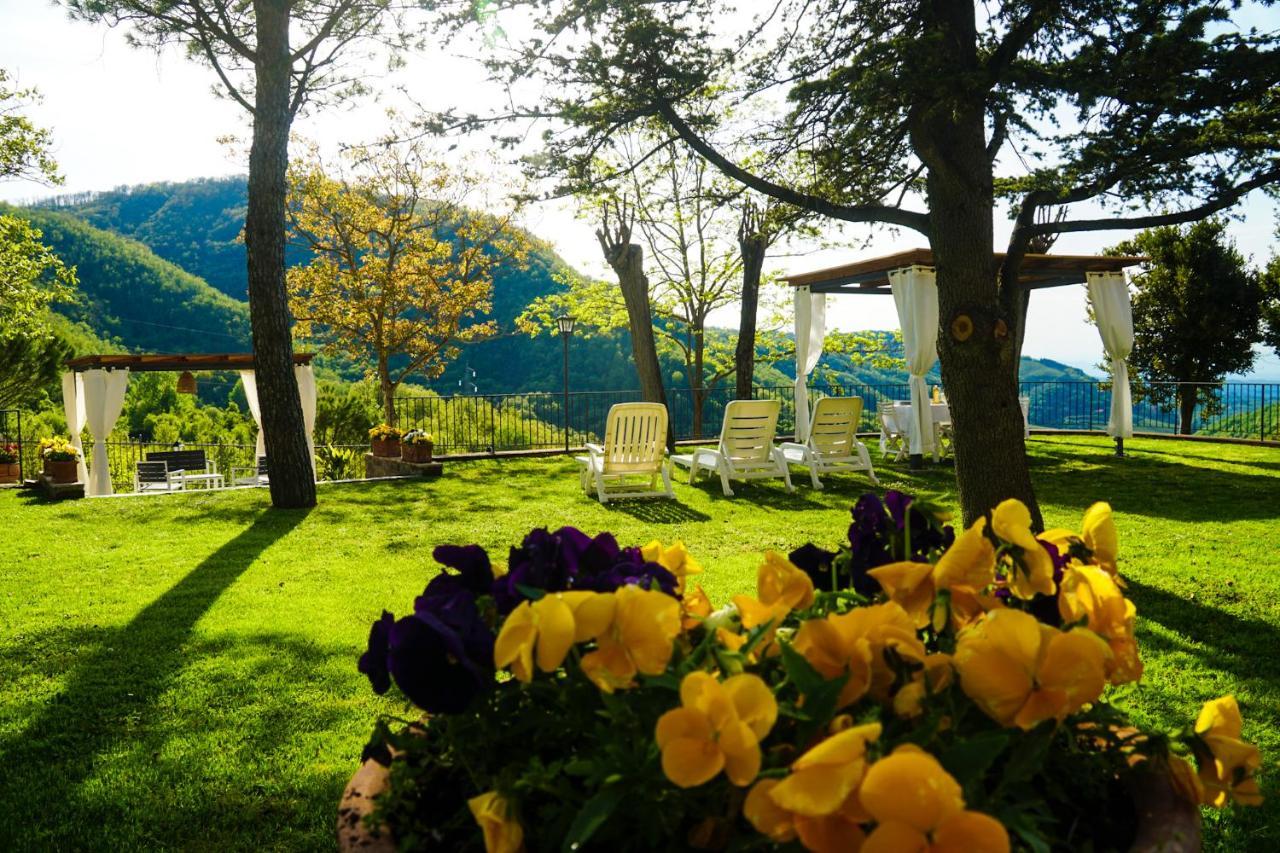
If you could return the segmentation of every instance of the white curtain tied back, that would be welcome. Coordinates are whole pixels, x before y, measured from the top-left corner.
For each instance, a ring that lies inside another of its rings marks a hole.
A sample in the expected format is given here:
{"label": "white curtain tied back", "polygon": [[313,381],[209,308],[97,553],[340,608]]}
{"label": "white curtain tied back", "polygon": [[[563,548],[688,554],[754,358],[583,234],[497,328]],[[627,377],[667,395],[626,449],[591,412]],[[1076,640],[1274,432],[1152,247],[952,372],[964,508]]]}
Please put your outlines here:
{"label": "white curtain tied back", "polygon": [[807,377],[817,365],[823,351],[825,332],[825,319],[826,297],[823,293],[813,294],[806,285],[795,288],[794,300],[795,310],[796,377],[794,385],[795,420],[795,440],[800,443],[808,440],[810,425],[810,415],[807,384]]}
{"label": "white curtain tied back", "polygon": [[107,439],[121,413],[128,384],[129,375],[127,370],[121,369],[111,370],[95,369],[84,372],[80,377],[84,403],[83,410],[93,439],[92,462],[86,493],[91,496],[107,496],[113,494],[106,444]]}
{"label": "white curtain tied back", "polygon": [[243,388],[250,413],[257,427],[257,435],[255,449],[255,459],[266,456],[264,435],[262,427],[262,421],[256,385],[256,377],[253,370],[241,370],[240,374]]}
{"label": "white curtain tied back", "polygon": [[1112,379],[1111,409],[1107,429],[1109,435],[1119,438],[1132,437],[1132,400],[1126,360],[1132,349],[1134,339],[1131,303],[1124,273],[1120,271],[1105,272],[1086,272],[1087,288],[1104,348],[1111,361]]}
{"label": "white curtain tied back", "polygon": [[938,297],[934,270],[928,267],[914,266],[890,271],[888,275],[900,323],[905,358],[909,376],[911,415],[909,427],[909,452],[914,456],[933,452],[934,447],[933,417],[925,376],[937,360],[938,314]]}
{"label": "white curtain tied back", "polygon": [[62,375],[62,387],[64,402],[64,411],[71,443],[80,453],[77,469],[77,481],[83,483],[88,483],[88,470],[84,454],[81,435],[86,423],[86,419],[83,384],[80,374],[75,372],[67,372]]}
{"label": "white curtain tied back", "polygon": [[310,460],[314,478],[316,469],[315,460],[314,428],[316,417],[317,400],[314,373],[311,365],[295,365],[295,377],[297,382],[303,414]]}

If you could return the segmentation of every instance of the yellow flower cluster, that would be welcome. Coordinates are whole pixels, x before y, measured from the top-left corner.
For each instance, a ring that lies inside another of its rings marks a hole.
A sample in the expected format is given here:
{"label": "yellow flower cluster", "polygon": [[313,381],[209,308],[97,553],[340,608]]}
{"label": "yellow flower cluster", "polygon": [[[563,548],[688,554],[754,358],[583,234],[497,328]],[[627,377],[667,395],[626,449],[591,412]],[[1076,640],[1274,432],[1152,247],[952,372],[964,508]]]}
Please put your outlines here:
{"label": "yellow flower cluster", "polygon": [[865,853],[891,853],[895,851],[973,851],[977,853],[1006,853],[1011,847],[1006,829],[997,820],[985,814],[966,809],[960,786],[933,756],[912,745],[903,745],[875,763],[867,763],[867,744],[879,739],[882,726],[873,723],[844,729],[827,738],[794,761],[785,779],[765,778],[755,784],[744,802],[743,814],[758,831],[779,844],[798,839],[807,850],[827,852],[859,850]]}

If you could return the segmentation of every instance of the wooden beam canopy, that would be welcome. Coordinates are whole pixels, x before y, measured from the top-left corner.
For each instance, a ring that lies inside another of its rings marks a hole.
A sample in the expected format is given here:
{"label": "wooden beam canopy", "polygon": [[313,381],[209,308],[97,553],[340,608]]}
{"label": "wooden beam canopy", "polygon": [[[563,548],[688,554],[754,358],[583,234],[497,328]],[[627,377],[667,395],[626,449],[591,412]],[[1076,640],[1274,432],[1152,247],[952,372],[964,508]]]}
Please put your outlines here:
{"label": "wooden beam canopy", "polygon": [[[256,370],[255,356],[251,353],[215,353],[211,354],[128,354],[88,355],[68,360],[65,365],[73,371],[78,372],[93,369],[126,369],[132,372],[215,371]],[[295,365],[310,365],[315,353],[294,353],[293,360]]]}
{"label": "wooden beam canopy", "polygon": [[[783,277],[784,281],[793,287],[808,286],[813,293],[866,294],[891,294],[888,273],[893,270],[918,266],[935,267],[931,249],[917,248],[888,255],[820,270]],[[1038,254],[1026,254],[1021,267],[1018,279],[1030,289],[1062,286],[1085,283],[1085,272],[1119,271],[1149,259],[1139,256],[1115,256]],[[1004,253],[992,253],[997,266],[1004,261]]]}

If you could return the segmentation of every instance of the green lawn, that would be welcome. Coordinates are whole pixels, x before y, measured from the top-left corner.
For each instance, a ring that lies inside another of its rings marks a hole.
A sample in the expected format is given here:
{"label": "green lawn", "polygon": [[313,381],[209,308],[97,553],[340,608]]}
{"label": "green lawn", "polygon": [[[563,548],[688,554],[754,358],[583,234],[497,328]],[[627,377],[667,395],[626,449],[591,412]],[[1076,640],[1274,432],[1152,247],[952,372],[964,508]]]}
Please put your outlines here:
{"label": "green lawn", "polygon": [[[832,477],[824,493],[802,486],[790,497],[776,484],[746,485],[729,501],[713,486],[677,486],[678,501],[603,507],[580,494],[570,463],[555,459],[449,464],[446,477],[436,482],[322,486],[319,506],[308,512],[271,512],[262,490],[41,504],[12,490],[0,493],[4,545],[0,579],[0,849],[330,849],[336,801],[376,716],[393,705],[373,695],[354,667],[371,621],[385,608],[405,611],[433,571],[429,554],[434,544],[479,542],[497,559],[532,526],[574,524],[590,532],[612,530],[625,545],[682,538],[709,570],[701,579],[715,603],[752,588],[759,552],[814,541],[831,547],[844,537],[848,508],[867,483],[859,477]],[[1245,735],[1263,747],[1268,803],[1262,809],[1208,818],[1209,846],[1221,849],[1280,849],[1280,792],[1276,784],[1280,734],[1280,450],[1148,439],[1129,442],[1130,458],[1116,461],[1103,438],[1033,438],[1035,477],[1048,525],[1077,527],[1083,508],[1096,499],[1113,503],[1121,535],[1121,567],[1139,611],[1146,677],[1124,700],[1144,723],[1173,727],[1193,719],[1202,701],[1234,691],[1246,717]],[[882,485],[954,500],[951,469],[937,467],[919,475],[885,464]]]}

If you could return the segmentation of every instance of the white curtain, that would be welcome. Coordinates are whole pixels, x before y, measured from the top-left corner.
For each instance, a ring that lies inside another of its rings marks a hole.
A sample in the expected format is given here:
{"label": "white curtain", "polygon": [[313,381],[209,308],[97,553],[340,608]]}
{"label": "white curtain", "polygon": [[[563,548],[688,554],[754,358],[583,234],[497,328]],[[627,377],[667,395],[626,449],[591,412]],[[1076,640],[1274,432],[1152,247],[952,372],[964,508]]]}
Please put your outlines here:
{"label": "white curtain", "polygon": [[822,354],[825,335],[825,317],[826,297],[823,293],[813,294],[807,285],[795,288],[795,319],[796,375],[794,387],[795,417],[795,441],[805,442],[809,437],[810,417],[807,384],[807,376],[816,366]]}
{"label": "white curtain", "polygon": [[934,448],[933,416],[925,376],[937,360],[938,302],[934,270],[927,267],[916,266],[890,271],[888,275],[899,319],[909,377],[911,404],[909,451],[913,456],[932,452]]}
{"label": "white curtain", "polygon": [[1118,438],[1132,437],[1132,400],[1126,359],[1132,349],[1134,336],[1131,305],[1126,281],[1123,271],[1108,272],[1086,272],[1087,288],[1104,348],[1111,361],[1112,383],[1111,407],[1107,433]]}
{"label": "white curtain", "polygon": [[85,404],[82,379],[79,373],[67,372],[62,375],[62,386],[64,401],[64,410],[71,442],[74,447],[81,452],[78,464],[77,478],[80,483],[88,483],[88,471],[83,450],[81,434],[86,422]]}
{"label": "white curtain", "polygon": [[89,429],[93,438],[92,465],[88,482],[87,494],[91,496],[107,496],[113,494],[106,445],[106,441],[122,410],[129,377],[127,370],[120,369],[114,370],[93,369],[82,373],[82,385],[84,393],[84,409]]}
{"label": "white curtain", "polygon": [[314,428],[317,402],[316,385],[313,371],[311,365],[295,365],[295,374],[303,413],[310,459],[314,475],[316,470],[315,459]]}
{"label": "white curtain", "polygon": [[240,375],[249,410],[258,428],[257,433],[255,452],[255,467],[257,458],[266,456],[264,435],[262,425],[260,409],[256,385],[256,378],[253,370],[241,370]]}

